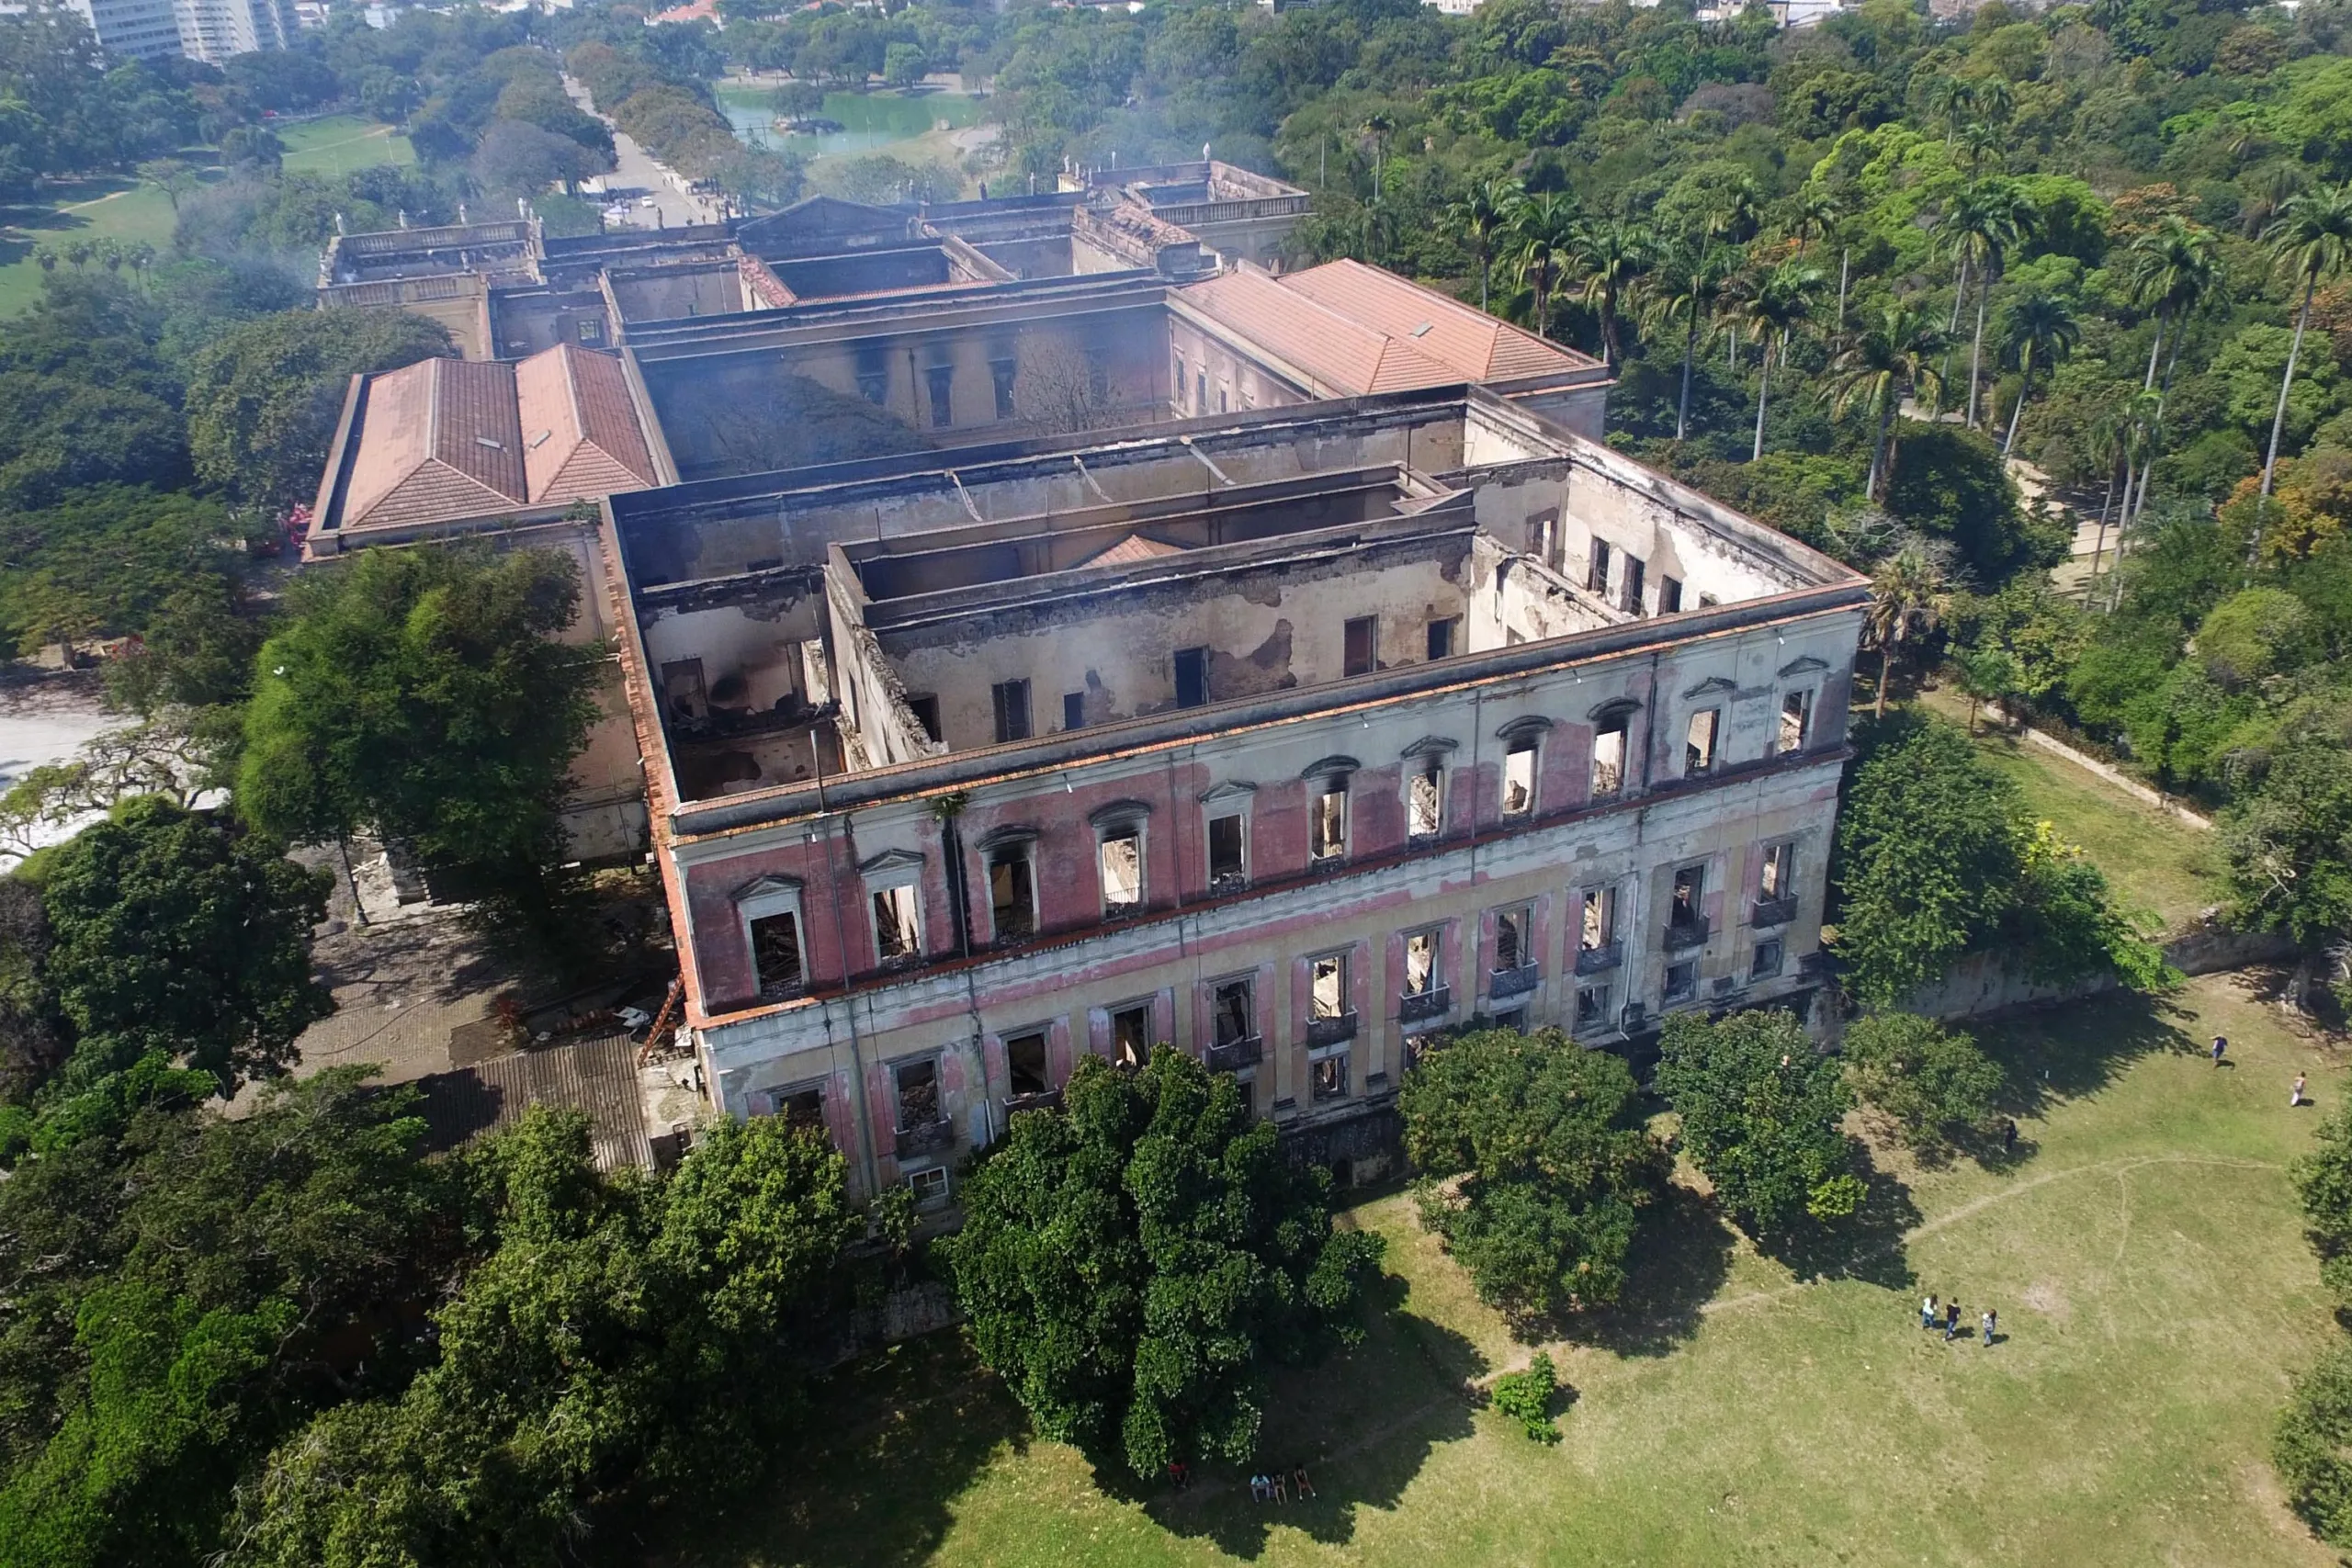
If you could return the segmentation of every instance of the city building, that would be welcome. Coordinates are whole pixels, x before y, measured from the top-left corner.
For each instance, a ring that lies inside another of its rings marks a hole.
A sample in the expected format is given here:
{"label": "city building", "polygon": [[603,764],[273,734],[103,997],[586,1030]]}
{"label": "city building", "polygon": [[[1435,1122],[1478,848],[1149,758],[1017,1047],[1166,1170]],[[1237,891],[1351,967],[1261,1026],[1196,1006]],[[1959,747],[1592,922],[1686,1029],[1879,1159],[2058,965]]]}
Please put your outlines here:
{"label": "city building", "polygon": [[281,51],[290,46],[302,23],[291,0],[175,0],[174,11],[180,49],[186,57],[219,66],[235,55],[264,51]]}
{"label": "city building", "polygon": [[[458,533],[563,541],[593,578],[588,634],[613,641],[616,682],[591,755],[635,766],[628,822],[662,873],[684,978],[684,1030],[713,1111],[810,1118],[849,1156],[854,1185],[950,1202],[956,1162],[1058,1093],[1081,1052],[1132,1061],[1163,1042],[1236,1075],[1302,1151],[1369,1179],[1395,1157],[1394,1093],[1419,1036],[1479,1018],[1563,1027],[1588,1045],[1641,1054],[1672,1011],[1808,1000],[1866,581],[1603,445],[1608,368],[1416,284],[1350,261],[1285,272],[1210,247],[1134,192],[1182,179],[1129,170],[1118,186],[912,210],[823,201],[701,231],[548,243],[528,222],[339,240],[321,294],[475,276],[484,355],[355,380],[310,539],[311,555]],[[619,824],[594,794],[583,766],[583,817]]]}

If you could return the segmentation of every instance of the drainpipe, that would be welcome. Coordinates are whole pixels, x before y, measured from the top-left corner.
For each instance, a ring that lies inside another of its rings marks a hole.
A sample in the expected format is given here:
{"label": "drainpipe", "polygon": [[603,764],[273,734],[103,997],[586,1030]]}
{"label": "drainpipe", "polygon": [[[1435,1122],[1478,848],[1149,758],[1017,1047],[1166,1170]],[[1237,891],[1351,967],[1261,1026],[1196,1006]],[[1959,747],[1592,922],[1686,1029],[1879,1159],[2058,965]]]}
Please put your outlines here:
{"label": "drainpipe", "polygon": [[963,792],[956,792],[935,800],[933,810],[940,823],[944,875],[956,923],[959,955],[961,959],[973,1046],[979,1064],[979,1094],[988,1142],[993,1145],[998,1135],[992,1090],[989,1081],[983,1026],[972,959],[972,931],[968,880],[957,822],[969,797]]}
{"label": "drainpipe", "polygon": [[[841,916],[837,874],[831,852],[831,834],[825,835],[827,889],[841,961],[843,1010],[849,1032],[854,1083],[854,1102],[865,1156],[864,1161],[869,1201],[880,1196],[879,1178],[860,1039],[855,1020],[855,1008],[844,924]],[[854,844],[847,812],[841,818],[843,840],[854,860]],[[817,835],[812,830],[808,841],[816,842]]]}

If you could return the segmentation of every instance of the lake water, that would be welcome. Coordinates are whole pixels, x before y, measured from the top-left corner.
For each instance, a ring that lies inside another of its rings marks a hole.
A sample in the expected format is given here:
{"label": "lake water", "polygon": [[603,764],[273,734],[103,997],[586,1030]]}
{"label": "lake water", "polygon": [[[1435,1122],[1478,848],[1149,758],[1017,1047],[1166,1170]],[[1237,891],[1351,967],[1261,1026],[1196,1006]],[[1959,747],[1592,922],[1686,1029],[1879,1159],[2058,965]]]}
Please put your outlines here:
{"label": "lake water", "polygon": [[[100,706],[98,684],[94,675],[0,684],[0,792],[6,792],[34,768],[71,761],[81,748],[102,731],[126,722],[120,716],[106,714]],[[82,825],[77,821],[56,826],[38,835],[42,843],[60,841]],[[15,860],[12,853],[0,850],[0,869]]]}
{"label": "lake water", "polygon": [[978,120],[978,102],[965,94],[948,92],[922,92],[910,96],[887,90],[865,93],[829,92],[817,117],[839,121],[845,129],[840,133],[785,135],[772,129],[775,86],[736,85],[718,87],[718,103],[739,139],[751,145],[799,152],[811,158],[876,152],[924,135],[944,120],[953,129],[967,128]]}

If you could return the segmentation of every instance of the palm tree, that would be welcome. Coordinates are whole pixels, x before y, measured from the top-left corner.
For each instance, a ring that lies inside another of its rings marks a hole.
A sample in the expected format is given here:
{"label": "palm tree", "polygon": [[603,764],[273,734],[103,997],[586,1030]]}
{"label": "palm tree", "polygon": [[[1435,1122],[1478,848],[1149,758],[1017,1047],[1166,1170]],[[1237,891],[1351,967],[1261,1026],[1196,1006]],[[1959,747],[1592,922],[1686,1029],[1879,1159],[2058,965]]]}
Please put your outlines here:
{"label": "palm tree", "polygon": [[2264,467],[2252,549],[2258,549],[2267,500],[2270,496],[2290,393],[2318,283],[2342,273],[2352,260],[2352,188],[2338,185],[2289,198],[2270,233],[2273,264],[2302,283],[2303,293],[2276,409]]}
{"label": "palm tree", "polygon": [[1951,330],[1956,332],[1960,313],[1973,271],[1978,286],[1975,324],[1972,340],[1966,424],[1975,426],[1986,299],[2006,251],[2018,241],[2031,219],[2031,206],[2006,181],[1987,179],[1973,183],[1948,206],[1936,225],[1939,245],[1958,259],[1958,278]]}
{"label": "palm tree", "polygon": [[[2144,389],[2129,397],[2110,416],[2112,450],[2122,468],[2124,505],[2116,525],[2118,547],[2115,564],[2119,567],[2126,537],[2135,515],[2132,503],[2136,476],[2140,495],[2144,499],[2148,474],[2154,465],[2162,410],[2161,394]],[[2120,580],[2112,569],[2109,575],[2116,579],[2110,589],[2108,609],[2112,610],[2120,600]],[[2106,514],[2103,511],[2094,565],[2094,577],[2106,533]]]}
{"label": "palm tree", "polygon": [[1891,438],[1894,418],[1905,393],[1937,398],[1941,392],[1941,374],[1931,361],[1946,341],[1928,315],[1912,306],[1894,302],[1883,308],[1879,321],[1853,338],[1834,361],[1828,390],[1834,412],[1840,416],[1855,407],[1876,420],[1876,434],[1866,491],[1867,500],[1878,501],[1891,479],[1894,456]]}
{"label": "palm tree", "polygon": [[1936,629],[1950,601],[1950,584],[1942,568],[1925,546],[1914,539],[1881,564],[1873,574],[1865,621],[1867,634],[1882,657],[1873,716],[1883,717],[1891,679],[1891,666],[1896,649],[1916,634],[1924,636]]}
{"label": "palm tree", "polygon": [[1692,375],[1701,322],[1713,320],[1726,296],[1729,272],[1708,245],[1688,237],[1666,247],[1654,277],[1657,280],[1649,292],[1648,321],[1653,329],[1681,325],[1686,339],[1675,439],[1686,438]]}
{"label": "palm tree", "polygon": [[2240,186],[2246,191],[2238,214],[2242,235],[2248,239],[2258,239],[2268,233],[2291,199],[2302,190],[2302,177],[2293,164],[2274,164],[2261,178]]}
{"label": "palm tree", "polygon": [[1760,458],[1763,449],[1770,375],[1775,348],[1784,350],[1789,334],[1811,318],[1826,281],[1825,275],[1814,265],[1792,260],[1784,262],[1757,282],[1740,301],[1741,321],[1762,346],[1758,403],[1751,461]]}
{"label": "palm tree", "polygon": [[[1826,240],[1835,231],[1845,214],[1845,204],[1838,193],[1820,184],[1809,183],[1797,195],[1790,217],[1790,231],[1802,245],[1817,239]],[[1850,246],[1841,245],[1836,331],[1843,332],[1849,274]]]}
{"label": "palm tree", "polygon": [[1577,226],[1575,243],[1577,265],[1583,276],[1583,301],[1597,310],[1601,330],[1604,364],[1614,368],[1620,360],[1617,327],[1617,309],[1622,299],[1635,288],[1652,265],[1652,236],[1647,228],[1638,222],[1621,218]]}
{"label": "palm tree", "polygon": [[2038,290],[2010,302],[2005,309],[1999,327],[1999,349],[2003,363],[2017,362],[2022,378],[2001,450],[2006,458],[2013,448],[2023,407],[2027,400],[2037,363],[2054,365],[2067,358],[2081,339],[2081,326],[2064,299]]}
{"label": "palm tree", "polygon": [[2218,244],[2211,232],[2169,213],[2132,240],[2123,262],[2126,288],[2134,304],[2155,312],[2157,329],[2152,346],[2143,389],[2155,388],[2159,352],[2171,333],[2176,362],[2180,326],[2190,314],[2217,293],[2222,278]]}
{"label": "palm tree", "polygon": [[1526,197],[1513,205],[1507,222],[1506,246],[1520,282],[1532,291],[1538,335],[1548,335],[1550,305],[1555,290],[1575,261],[1577,218],[1573,199],[1556,192],[1544,192]]}
{"label": "palm tree", "polygon": [[1512,207],[1524,193],[1518,182],[1492,177],[1473,185],[1465,197],[1449,209],[1449,220],[1462,235],[1479,265],[1481,311],[1488,310],[1492,265],[1498,243],[1505,234]]}

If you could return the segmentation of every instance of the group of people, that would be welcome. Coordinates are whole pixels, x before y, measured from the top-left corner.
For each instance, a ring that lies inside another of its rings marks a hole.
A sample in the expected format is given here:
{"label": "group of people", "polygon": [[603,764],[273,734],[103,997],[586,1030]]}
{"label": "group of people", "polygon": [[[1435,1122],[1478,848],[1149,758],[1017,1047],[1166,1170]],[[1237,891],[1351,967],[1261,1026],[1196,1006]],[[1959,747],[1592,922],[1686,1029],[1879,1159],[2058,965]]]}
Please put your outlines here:
{"label": "group of people", "polygon": [[[1962,1336],[1961,1307],[1956,1299],[1944,1303],[1939,1310],[1937,1297],[1931,1292],[1923,1299],[1920,1311],[1920,1327],[1930,1332],[1940,1325],[1944,1340],[1948,1343]],[[1989,1306],[1981,1314],[1982,1343],[1987,1348],[1995,1342],[1998,1314]]]}
{"label": "group of people", "polygon": [[1293,1500],[1304,1501],[1316,1495],[1304,1463],[1293,1466],[1286,1478],[1282,1471],[1253,1474],[1250,1480],[1253,1502],[1286,1503]]}
{"label": "group of people", "polygon": [[[2290,1089],[2290,1109],[2300,1108],[2310,1102],[2306,1095],[2307,1075],[2298,1072]],[[2208,1052],[2215,1067],[2235,1065],[2225,1059],[2228,1044],[2225,1035],[2215,1035]]]}

